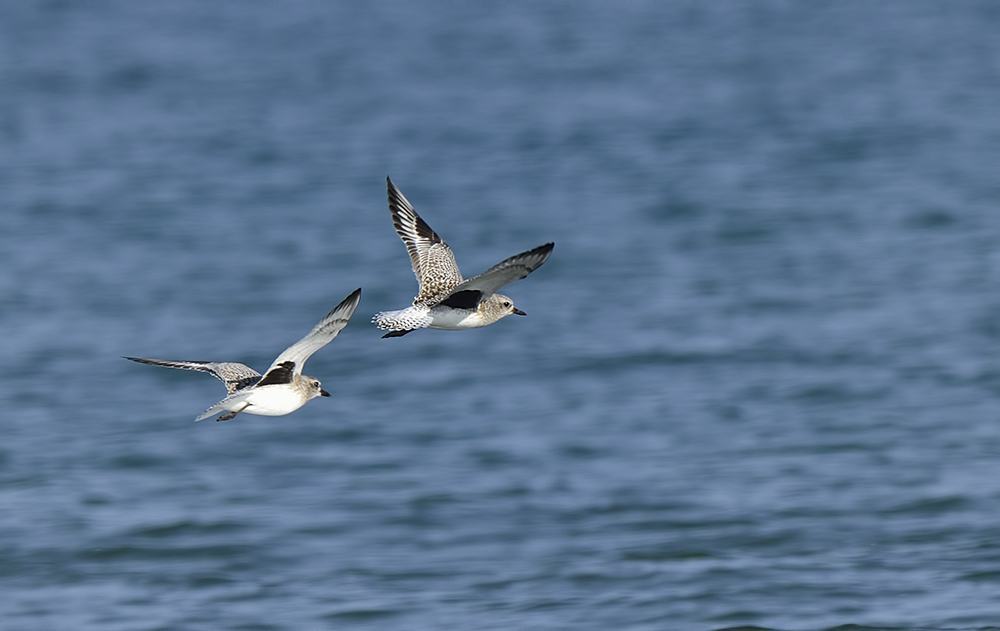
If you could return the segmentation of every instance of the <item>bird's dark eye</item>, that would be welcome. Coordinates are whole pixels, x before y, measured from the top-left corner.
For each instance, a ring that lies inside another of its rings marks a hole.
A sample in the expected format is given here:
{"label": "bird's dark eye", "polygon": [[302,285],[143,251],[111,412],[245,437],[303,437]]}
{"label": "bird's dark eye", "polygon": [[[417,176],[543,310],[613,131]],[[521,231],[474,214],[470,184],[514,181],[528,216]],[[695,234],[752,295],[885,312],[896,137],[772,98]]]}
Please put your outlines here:
{"label": "bird's dark eye", "polygon": [[504,302],[504,307],[509,307],[511,306],[511,302],[507,301]]}

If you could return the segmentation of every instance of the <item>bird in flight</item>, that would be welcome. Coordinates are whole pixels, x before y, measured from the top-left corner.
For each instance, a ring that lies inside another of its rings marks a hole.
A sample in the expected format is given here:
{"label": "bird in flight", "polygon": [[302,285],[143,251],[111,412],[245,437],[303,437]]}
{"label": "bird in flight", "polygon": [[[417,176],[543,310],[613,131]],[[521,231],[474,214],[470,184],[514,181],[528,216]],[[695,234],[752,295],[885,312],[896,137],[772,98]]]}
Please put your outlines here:
{"label": "bird in flight", "polygon": [[282,416],[297,410],[310,400],[319,396],[331,396],[322,388],[319,379],[302,374],[303,366],[310,356],[333,340],[346,325],[359,304],[361,289],[357,289],[331,311],[303,338],[282,352],[263,375],[240,362],[179,361],[129,357],[124,358],[140,363],[209,373],[224,382],[228,391],[228,396],[211,407],[194,420],[199,421],[222,412],[216,421],[227,421],[242,412],[267,416]]}
{"label": "bird in flight", "polygon": [[495,291],[514,281],[524,278],[548,260],[555,243],[548,243],[511,257],[495,265],[479,275],[468,279],[463,278],[451,249],[437,233],[414,211],[413,206],[387,176],[389,206],[395,230],[409,251],[413,271],[419,284],[419,291],[411,306],[400,310],[379,312],[372,320],[379,328],[388,331],[383,337],[398,337],[420,328],[459,330],[487,326],[511,314],[527,315],[515,306],[511,298]]}

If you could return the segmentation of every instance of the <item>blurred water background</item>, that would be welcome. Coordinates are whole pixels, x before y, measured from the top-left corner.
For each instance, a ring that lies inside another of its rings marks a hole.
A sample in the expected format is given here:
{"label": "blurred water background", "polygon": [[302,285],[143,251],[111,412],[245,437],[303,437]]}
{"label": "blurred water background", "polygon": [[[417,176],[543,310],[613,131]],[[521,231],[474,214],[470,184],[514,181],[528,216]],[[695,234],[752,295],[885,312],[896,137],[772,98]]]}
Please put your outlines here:
{"label": "blurred water background", "polygon": [[[550,629],[706,630],[745,626],[810,631],[851,624],[906,629],[977,629],[1000,623],[1000,7],[990,2],[653,2],[599,3],[97,2],[0,3],[0,627],[19,630]],[[385,341],[368,321],[373,312],[408,305],[416,286],[384,201],[387,173],[454,249],[467,276],[550,239],[558,244],[548,264],[506,290],[529,315],[470,332],[424,331]],[[333,395],[280,419],[242,415],[230,423],[190,422],[224,391],[209,375],[138,366],[121,355],[242,361],[261,369],[358,285],[365,291],[351,326],[307,365]]]}

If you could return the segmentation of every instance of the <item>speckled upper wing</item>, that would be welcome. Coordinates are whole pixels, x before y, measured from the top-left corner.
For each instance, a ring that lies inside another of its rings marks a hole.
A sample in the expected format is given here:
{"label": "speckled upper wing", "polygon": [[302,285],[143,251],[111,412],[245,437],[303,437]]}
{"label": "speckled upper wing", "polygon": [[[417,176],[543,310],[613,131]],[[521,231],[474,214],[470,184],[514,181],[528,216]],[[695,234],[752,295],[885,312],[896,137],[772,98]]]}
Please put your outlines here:
{"label": "speckled upper wing", "polygon": [[387,178],[389,208],[392,216],[394,228],[406,246],[411,259],[411,265],[419,285],[419,291],[414,300],[414,305],[432,305],[448,294],[453,288],[461,283],[463,278],[450,248],[417,214],[410,203],[389,178]]}
{"label": "speckled upper wing", "polygon": [[124,358],[140,363],[186,370],[191,370],[209,373],[224,382],[230,395],[238,391],[253,385],[261,379],[261,374],[248,366],[241,363],[231,362],[218,362],[167,360],[131,357]]}

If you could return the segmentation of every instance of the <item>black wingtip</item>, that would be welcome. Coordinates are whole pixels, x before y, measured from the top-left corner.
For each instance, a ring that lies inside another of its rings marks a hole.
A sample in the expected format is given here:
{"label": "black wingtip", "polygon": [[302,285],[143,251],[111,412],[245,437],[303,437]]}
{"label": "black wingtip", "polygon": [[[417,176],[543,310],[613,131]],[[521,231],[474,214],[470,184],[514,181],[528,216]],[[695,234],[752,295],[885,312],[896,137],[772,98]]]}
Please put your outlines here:
{"label": "black wingtip", "polygon": [[345,317],[349,318],[352,316],[360,301],[361,288],[358,288],[345,298],[332,309],[325,317],[328,318],[339,312],[343,312],[347,310],[351,311],[350,315]]}
{"label": "black wingtip", "polygon": [[417,236],[433,243],[445,243],[443,239],[417,214],[412,205],[387,175],[388,194],[388,203],[394,226],[398,234],[402,237],[403,233],[408,230],[405,226],[411,218],[414,222],[414,229]]}
{"label": "black wingtip", "polygon": [[540,255],[542,259],[535,268],[536,269],[546,262],[551,255],[554,248],[554,242],[550,242],[539,246],[528,252],[529,255]]}
{"label": "black wingtip", "polygon": [[388,203],[391,211],[393,206],[404,208],[408,205],[405,201],[405,198],[402,193],[387,175],[386,182],[387,180],[387,193]]}
{"label": "black wingtip", "polygon": [[359,301],[362,290],[361,288],[357,288],[343,300],[340,303],[337,308],[343,307],[352,302]]}

